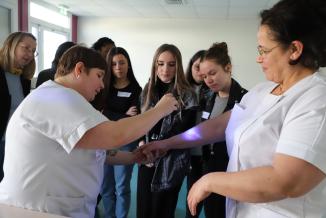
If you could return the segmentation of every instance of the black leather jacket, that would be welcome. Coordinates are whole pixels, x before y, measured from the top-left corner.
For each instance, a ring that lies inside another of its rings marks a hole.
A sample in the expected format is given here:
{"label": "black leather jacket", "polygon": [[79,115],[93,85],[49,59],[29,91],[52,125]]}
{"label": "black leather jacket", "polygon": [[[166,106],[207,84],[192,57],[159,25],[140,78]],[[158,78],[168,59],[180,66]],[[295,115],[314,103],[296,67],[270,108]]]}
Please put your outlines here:
{"label": "black leather jacket", "polygon": [[[1,103],[0,110],[0,140],[1,140],[4,134],[9,118],[10,109],[11,103],[11,96],[9,93],[8,85],[6,79],[4,70],[0,67],[0,105]],[[20,76],[23,92],[23,93],[25,97],[29,94],[31,86],[31,81]]]}
{"label": "black leather jacket", "polygon": [[[169,189],[183,182],[183,180],[188,171],[190,162],[190,156],[189,149],[179,149],[175,150],[170,150],[166,155],[155,161],[155,171],[152,179],[151,190],[154,191],[161,191]],[[196,114],[198,109],[198,105],[196,96],[194,92],[185,93],[180,97],[184,103],[184,107],[181,109],[173,112],[169,115],[165,117],[160,121],[161,123],[159,131],[149,131],[146,136],[146,141],[160,140],[168,138],[178,134],[185,131],[190,128],[194,126],[196,121]],[[147,87],[146,85],[144,91],[146,94]],[[152,102],[153,107],[157,102]],[[142,96],[141,102],[143,102],[144,96]]]}

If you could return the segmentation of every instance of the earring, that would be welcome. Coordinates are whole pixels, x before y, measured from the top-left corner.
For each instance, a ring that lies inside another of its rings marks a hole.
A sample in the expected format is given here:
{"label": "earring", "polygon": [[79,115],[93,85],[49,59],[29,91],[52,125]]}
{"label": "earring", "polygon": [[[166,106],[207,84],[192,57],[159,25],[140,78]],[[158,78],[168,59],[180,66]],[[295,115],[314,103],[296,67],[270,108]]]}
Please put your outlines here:
{"label": "earring", "polygon": [[78,80],[80,76],[80,75],[79,73],[76,77]]}

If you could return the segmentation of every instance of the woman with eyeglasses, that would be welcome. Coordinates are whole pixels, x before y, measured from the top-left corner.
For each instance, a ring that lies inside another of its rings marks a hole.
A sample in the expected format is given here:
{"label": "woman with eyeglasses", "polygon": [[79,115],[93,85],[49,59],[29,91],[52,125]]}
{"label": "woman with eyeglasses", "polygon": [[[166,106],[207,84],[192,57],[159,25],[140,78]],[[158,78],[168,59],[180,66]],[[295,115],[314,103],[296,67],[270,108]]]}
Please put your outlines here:
{"label": "woman with eyeglasses", "polygon": [[5,135],[7,124],[11,116],[23,99],[29,94],[31,86],[31,80],[35,71],[35,56],[37,55],[36,48],[36,38],[31,33],[23,32],[15,32],[10,34],[4,42],[0,50],[0,97],[1,101],[0,114],[0,182],[3,177],[3,163],[4,153]]}
{"label": "woman with eyeglasses", "polygon": [[278,218],[293,217],[326,217],[326,161],[326,80],[325,75],[318,72],[319,68],[326,66],[326,2],[322,0],[281,0],[271,8],[260,12],[261,20],[257,36],[259,53],[257,60],[266,76],[268,81],[260,84],[250,90],[232,110],[205,122],[181,134],[166,140],[154,142],[143,149],[145,153],[153,151],[157,153],[166,151],[172,148],[182,148],[226,140],[230,157],[227,172],[215,172],[207,174],[197,181],[190,190],[187,200],[190,210],[193,215],[197,213],[196,208],[197,204],[208,197],[213,192],[227,197],[226,209],[227,217],[249,218],[268,217]]}

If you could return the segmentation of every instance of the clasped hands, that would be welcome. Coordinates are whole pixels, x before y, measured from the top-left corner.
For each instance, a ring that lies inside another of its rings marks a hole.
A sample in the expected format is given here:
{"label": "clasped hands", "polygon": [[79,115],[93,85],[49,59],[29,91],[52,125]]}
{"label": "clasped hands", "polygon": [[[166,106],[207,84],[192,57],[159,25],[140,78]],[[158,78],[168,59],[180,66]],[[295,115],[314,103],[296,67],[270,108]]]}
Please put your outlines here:
{"label": "clasped hands", "polygon": [[167,150],[164,146],[160,141],[153,141],[146,144],[140,146],[136,149],[133,151],[134,157],[135,162],[139,164],[143,164],[152,163],[157,159],[165,155],[167,151]]}

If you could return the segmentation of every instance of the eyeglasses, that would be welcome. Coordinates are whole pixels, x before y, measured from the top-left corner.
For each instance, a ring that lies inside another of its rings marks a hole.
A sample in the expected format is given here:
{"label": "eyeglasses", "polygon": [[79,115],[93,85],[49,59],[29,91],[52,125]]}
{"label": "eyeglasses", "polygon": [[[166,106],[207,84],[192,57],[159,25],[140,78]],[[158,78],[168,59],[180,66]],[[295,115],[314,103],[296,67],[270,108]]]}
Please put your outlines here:
{"label": "eyeglasses", "polygon": [[22,44],[18,45],[23,48],[24,52],[32,53],[34,57],[38,56],[39,53],[36,51],[35,51],[29,47],[24,45],[20,45]]}
{"label": "eyeglasses", "polygon": [[266,55],[267,54],[271,52],[276,48],[280,46],[278,45],[274,46],[273,48],[269,49],[265,48],[261,46],[259,46],[257,47],[258,53],[260,56]]}

